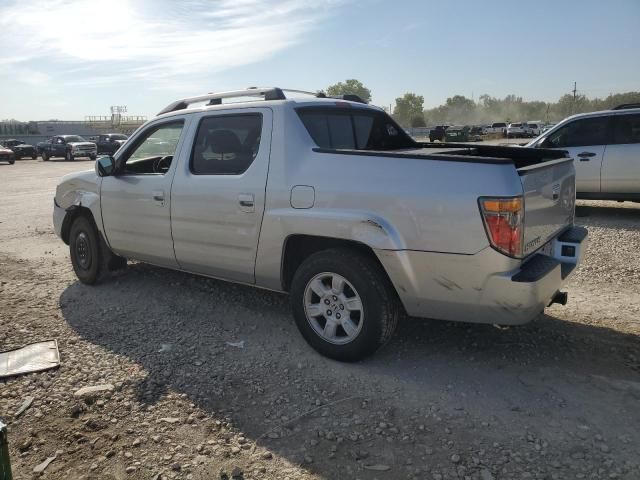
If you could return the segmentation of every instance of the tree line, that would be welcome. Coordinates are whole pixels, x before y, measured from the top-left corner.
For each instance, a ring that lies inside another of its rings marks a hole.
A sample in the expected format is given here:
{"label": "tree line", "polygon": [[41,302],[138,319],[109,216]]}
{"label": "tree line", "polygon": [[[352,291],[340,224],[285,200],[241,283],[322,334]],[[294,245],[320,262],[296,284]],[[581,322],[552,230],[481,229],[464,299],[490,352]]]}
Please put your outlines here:
{"label": "tree line", "polygon": [[[392,116],[404,127],[418,127],[430,125],[451,124],[486,124],[494,122],[511,122],[535,120],[546,122],[556,122],[573,114],[609,109],[624,103],[640,103],[640,91],[622,93],[611,94],[604,98],[589,98],[585,95],[564,94],[556,102],[526,101],[515,95],[508,95],[503,98],[497,98],[486,94],[482,95],[475,101],[462,95],[455,95],[446,99],[444,104],[431,109],[424,109],[424,97],[409,91],[395,100]],[[349,79],[330,86],[325,90],[328,95],[356,94],[369,103],[372,97],[370,89],[357,79]]]}

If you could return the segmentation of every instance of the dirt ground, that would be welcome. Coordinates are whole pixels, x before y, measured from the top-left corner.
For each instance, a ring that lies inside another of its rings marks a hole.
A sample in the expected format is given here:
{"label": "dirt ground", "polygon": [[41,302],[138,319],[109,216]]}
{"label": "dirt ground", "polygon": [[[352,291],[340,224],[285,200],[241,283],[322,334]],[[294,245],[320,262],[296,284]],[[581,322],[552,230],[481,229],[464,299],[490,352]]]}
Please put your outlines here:
{"label": "dirt ground", "polygon": [[[52,198],[58,178],[67,173],[92,167],[92,162],[24,161],[0,167],[0,351],[51,338],[58,339],[61,356],[60,369],[0,381],[0,413],[8,422],[11,458],[15,479],[39,477],[32,469],[49,457],[56,457],[40,476],[50,479],[356,479],[640,479],[640,203],[579,202],[577,223],[588,226],[591,241],[584,264],[568,286],[569,305],[549,307],[542,318],[520,328],[499,329],[492,326],[410,319],[402,323],[392,341],[368,361],[344,365],[319,356],[305,344],[292,321],[285,296],[136,263],[94,288],[76,282],[65,245],[52,233]],[[105,392],[84,398],[73,396],[81,387],[111,385]],[[30,408],[17,418],[13,415],[28,395],[35,398]]]}

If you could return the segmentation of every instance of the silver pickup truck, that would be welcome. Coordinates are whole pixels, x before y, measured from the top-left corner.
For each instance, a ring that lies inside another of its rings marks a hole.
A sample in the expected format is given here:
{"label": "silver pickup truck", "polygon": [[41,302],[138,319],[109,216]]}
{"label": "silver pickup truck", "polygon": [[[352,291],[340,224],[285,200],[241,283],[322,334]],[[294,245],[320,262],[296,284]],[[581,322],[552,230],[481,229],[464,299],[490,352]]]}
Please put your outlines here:
{"label": "silver pickup truck", "polygon": [[70,246],[71,261],[79,280],[92,285],[103,273],[124,266],[129,258],[155,265],[289,293],[295,320],[304,338],[323,355],[351,362],[372,353],[390,338],[400,316],[512,325],[531,321],[551,303],[566,303],[567,294],[559,291],[582,258],[586,242],[586,230],[574,227],[575,169],[565,152],[554,150],[468,145],[417,143],[383,111],[352,96],[336,98],[274,88],[252,89],[192,97],[174,102],[136,132],[112,157],[99,157],[95,170],[68,175],[57,186],[53,216],[56,233]]}

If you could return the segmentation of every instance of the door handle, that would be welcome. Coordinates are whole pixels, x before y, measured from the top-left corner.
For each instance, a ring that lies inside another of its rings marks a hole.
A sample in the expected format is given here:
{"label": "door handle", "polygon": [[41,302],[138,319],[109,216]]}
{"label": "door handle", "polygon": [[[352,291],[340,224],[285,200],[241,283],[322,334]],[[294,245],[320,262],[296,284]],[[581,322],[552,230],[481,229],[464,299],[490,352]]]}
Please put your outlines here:
{"label": "door handle", "polygon": [[592,152],[585,152],[587,151],[580,153],[577,155],[580,159],[580,161],[589,161],[590,158],[596,156],[596,153]]}
{"label": "door handle", "polygon": [[238,194],[238,200],[242,211],[249,212],[254,212],[255,204],[255,199],[253,194]]}
{"label": "door handle", "polygon": [[153,200],[161,205],[164,205],[164,191],[157,190],[152,192]]}

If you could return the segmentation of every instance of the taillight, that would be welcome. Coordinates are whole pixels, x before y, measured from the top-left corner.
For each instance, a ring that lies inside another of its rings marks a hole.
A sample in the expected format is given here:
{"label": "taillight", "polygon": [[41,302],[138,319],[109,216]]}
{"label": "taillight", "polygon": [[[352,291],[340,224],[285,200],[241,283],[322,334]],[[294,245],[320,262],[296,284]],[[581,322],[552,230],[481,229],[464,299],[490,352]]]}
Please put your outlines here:
{"label": "taillight", "polygon": [[480,208],[488,237],[492,246],[499,251],[507,255],[514,257],[519,257],[522,255],[523,233],[524,202],[522,197],[496,198],[480,197],[479,202]]}

